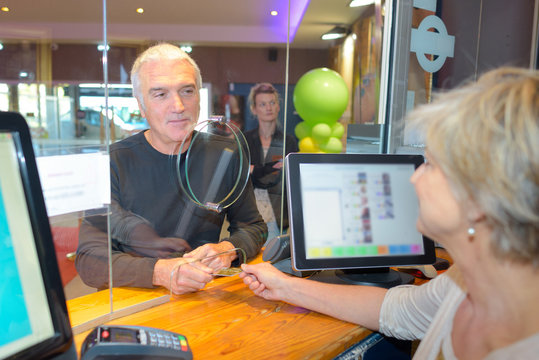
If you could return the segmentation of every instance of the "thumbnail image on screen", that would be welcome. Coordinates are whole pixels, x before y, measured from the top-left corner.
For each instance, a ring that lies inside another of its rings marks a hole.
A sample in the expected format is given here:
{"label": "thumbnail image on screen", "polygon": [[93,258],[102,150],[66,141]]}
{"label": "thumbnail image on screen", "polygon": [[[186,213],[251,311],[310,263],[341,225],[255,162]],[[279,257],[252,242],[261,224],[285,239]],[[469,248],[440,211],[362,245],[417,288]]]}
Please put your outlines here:
{"label": "thumbnail image on screen", "polygon": [[415,225],[418,213],[416,196],[412,185],[409,180],[415,169],[413,164],[346,164],[340,163],[316,164],[300,163],[302,203],[305,237],[306,259],[312,259],[367,256],[413,255],[424,253],[422,236],[417,230]]}

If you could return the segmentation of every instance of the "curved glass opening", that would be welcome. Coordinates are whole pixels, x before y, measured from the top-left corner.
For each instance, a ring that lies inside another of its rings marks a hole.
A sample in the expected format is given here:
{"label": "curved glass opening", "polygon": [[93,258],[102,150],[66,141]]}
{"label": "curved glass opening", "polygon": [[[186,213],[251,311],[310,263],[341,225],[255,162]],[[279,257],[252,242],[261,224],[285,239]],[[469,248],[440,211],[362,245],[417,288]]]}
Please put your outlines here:
{"label": "curved glass opening", "polygon": [[[244,191],[249,177],[249,168],[250,160],[249,149],[243,134],[237,126],[229,122],[223,117],[213,117],[206,121],[198,122],[189,138],[184,138],[176,155],[176,166],[177,180],[182,190],[194,203],[203,208],[214,211],[219,213],[236,202]],[[200,164],[205,164],[204,168]]]}

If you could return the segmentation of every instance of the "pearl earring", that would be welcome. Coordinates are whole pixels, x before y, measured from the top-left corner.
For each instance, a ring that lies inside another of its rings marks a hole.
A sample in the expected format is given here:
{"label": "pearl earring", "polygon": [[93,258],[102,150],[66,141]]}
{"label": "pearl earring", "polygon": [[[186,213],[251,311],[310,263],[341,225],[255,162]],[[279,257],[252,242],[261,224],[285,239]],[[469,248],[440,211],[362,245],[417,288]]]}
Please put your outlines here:
{"label": "pearl earring", "polygon": [[476,236],[474,236],[476,232],[474,227],[472,226],[470,226],[467,231],[468,235],[468,241],[472,243],[475,237]]}

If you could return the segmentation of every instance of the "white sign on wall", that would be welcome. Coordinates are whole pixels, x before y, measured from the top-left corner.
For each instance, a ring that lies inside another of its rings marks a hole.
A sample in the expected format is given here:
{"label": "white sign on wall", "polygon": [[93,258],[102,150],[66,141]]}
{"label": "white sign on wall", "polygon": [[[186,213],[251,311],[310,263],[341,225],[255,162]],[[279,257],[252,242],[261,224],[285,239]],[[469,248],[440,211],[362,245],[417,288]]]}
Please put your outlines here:
{"label": "white sign on wall", "polygon": [[[420,65],[426,72],[434,73],[441,69],[448,57],[454,57],[455,37],[448,34],[446,27],[442,20],[438,17],[434,15],[429,15],[422,20],[418,28],[411,31],[411,39],[410,48],[411,52],[415,52]],[[420,8],[431,11],[436,11],[436,1],[430,0],[414,0],[414,7]],[[427,57],[426,54],[433,55],[432,58]],[[436,31],[429,31],[431,29]]]}
{"label": "white sign on wall", "polygon": [[48,215],[53,216],[79,211],[100,208],[110,203],[110,173],[109,156],[105,154],[96,152],[96,153],[38,157],[36,160],[43,192]]}

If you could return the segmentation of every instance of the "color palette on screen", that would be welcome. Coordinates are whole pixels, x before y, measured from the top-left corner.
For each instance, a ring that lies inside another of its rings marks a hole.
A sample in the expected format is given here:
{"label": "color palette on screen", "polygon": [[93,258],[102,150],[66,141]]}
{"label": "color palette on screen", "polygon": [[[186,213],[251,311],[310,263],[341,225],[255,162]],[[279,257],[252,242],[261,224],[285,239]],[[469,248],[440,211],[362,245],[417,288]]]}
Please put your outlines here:
{"label": "color palette on screen", "polygon": [[348,246],[326,247],[313,247],[308,249],[308,256],[314,258],[337,257],[345,257],[383,255],[419,254],[420,254],[422,250],[420,245],[416,244],[401,244],[397,245],[370,245]]}

